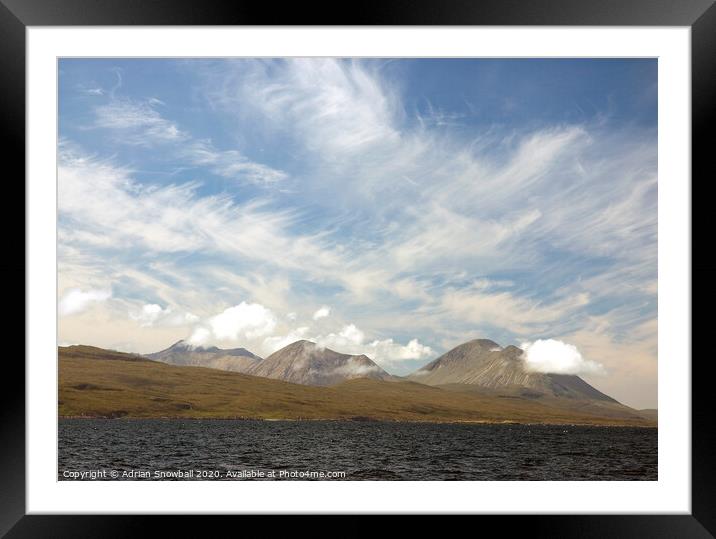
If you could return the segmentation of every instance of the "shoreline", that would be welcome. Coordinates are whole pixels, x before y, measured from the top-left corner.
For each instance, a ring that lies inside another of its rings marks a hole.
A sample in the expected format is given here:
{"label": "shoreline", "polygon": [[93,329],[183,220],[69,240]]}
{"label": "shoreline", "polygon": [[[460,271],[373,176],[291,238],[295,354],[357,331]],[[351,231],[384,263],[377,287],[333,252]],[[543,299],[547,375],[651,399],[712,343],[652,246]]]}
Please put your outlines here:
{"label": "shoreline", "polygon": [[99,415],[95,416],[58,416],[58,420],[95,420],[99,419],[117,421],[144,421],[148,420],[173,421],[183,420],[194,421],[250,421],[273,422],[337,422],[360,423],[403,423],[436,425],[437,424],[496,425],[552,426],[577,427],[628,428],[658,429],[658,424],[652,425],[641,425],[598,423],[568,423],[546,422],[525,422],[505,420],[501,421],[481,420],[412,420],[377,418],[302,418],[298,419],[292,418],[267,418],[245,417],[193,417],[171,416],[147,417],[111,417]]}

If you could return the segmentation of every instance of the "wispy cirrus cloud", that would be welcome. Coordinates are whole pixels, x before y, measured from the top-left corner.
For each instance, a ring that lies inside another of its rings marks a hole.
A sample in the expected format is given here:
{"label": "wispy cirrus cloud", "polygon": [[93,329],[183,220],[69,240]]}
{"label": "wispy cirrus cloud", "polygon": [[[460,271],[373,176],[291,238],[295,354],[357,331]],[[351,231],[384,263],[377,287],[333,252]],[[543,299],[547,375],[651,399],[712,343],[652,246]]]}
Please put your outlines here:
{"label": "wispy cirrus cloud", "polygon": [[216,149],[209,140],[198,140],[186,146],[185,154],[189,161],[194,165],[206,167],[216,174],[225,178],[243,180],[255,185],[266,186],[280,182],[287,179],[288,175],[284,172],[262,164],[251,161],[237,150],[229,150],[221,151]]}
{"label": "wispy cirrus cloud", "polygon": [[140,101],[123,98],[117,98],[94,108],[95,120],[92,127],[117,131],[117,140],[127,144],[151,146],[158,143],[176,142],[188,139],[188,135],[178,128],[177,124],[162,117],[156,107],[162,103],[153,99]]}
{"label": "wispy cirrus cloud", "polygon": [[327,161],[349,154],[354,157],[358,153],[383,145],[388,141],[399,141],[400,134],[393,124],[393,116],[399,109],[396,95],[359,62],[341,62],[330,59],[296,59],[283,61],[258,61],[230,64],[228,69],[221,69],[217,74],[221,79],[221,83],[208,90],[208,96],[219,106],[248,115],[258,112],[262,118],[273,123],[274,128],[288,129],[296,136],[305,136],[302,140],[308,149],[322,153]]}
{"label": "wispy cirrus cloud", "polygon": [[[248,182],[257,185],[268,185],[285,180],[288,176],[285,172],[251,160],[236,149],[219,150],[208,139],[195,139],[187,132],[179,127],[178,123],[167,119],[162,114],[160,108],[167,106],[162,101],[155,98],[140,100],[123,97],[115,97],[113,93],[107,102],[94,107],[94,118],[91,129],[105,129],[113,134],[113,139],[118,143],[152,148],[163,145],[172,145],[174,157],[184,160],[188,165],[204,167],[215,174],[225,178]],[[105,95],[101,89],[92,89],[91,95]]]}
{"label": "wispy cirrus cloud", "polygon": [[[235,252],[262,259],[271,258],[272,254],[266,251],[262,255],[259,246],[270,247],[275,255],[279,249],[290,250],[287,231],[291,222],[290,211],[271,212],[259,199],[239,206],[228,195],[199,196],[197,183],[172,184],[161,187],[143,185],[132,177],[131,170],[116,166],[110,162],[82,154],[66,144],[60,150],[58,173],[62,188],[59,198],[61,218],[73,222],[76,226],[60,226],[66,240],[80,242],[94,234],[110,239],[115,247],[137,246],[159,252],[198,251],[205,250]],[[309,238],[301,240],[305,246],[311,248]],[[89,236],[78,235],[78,231]]]}

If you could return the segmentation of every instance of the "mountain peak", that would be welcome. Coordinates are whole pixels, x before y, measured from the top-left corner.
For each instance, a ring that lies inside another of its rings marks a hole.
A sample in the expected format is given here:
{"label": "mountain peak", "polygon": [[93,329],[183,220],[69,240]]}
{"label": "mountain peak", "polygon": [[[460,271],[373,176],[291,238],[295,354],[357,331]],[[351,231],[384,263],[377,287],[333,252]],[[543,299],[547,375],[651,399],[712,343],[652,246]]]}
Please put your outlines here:
{"label": "mountain peak", "polygon": [[325,350],[325,348],[322,348],[315,342],[303,339],[301,339],[291,343],[287,345],[283,348],[279,350],[292,351],[298,353],[310,353],[316,351]]}
{"label": "mountain peak", "polygon": [[468,344],[491,350],[496,348],[501,349],[501,346],[497,343],[489,339],[479,338],[481,339],[474,339],[464,344]]}
{"label": "mountain peak", "polygon": [[355,378],[369,378],[381,380],[393,379],[391,376],[365,355],[353,355],[340,353],[307,340],[298,340],[275,352],[261,362],[256,364],[247,374],[283,380],[294,383],[309,385],[332,385]]}
{"label": "mountain peak", "polygon": [[303,339],[300,339],[288,345],[288,346],[295,347],[318,347],[318,346],[315,342]]}
{"label": "mountain peak", "polygon": [[182,365],[199,366],[239,372],[246,372],[255,362],[262,361],[260,357],[243,348],[223,350],[215,346],[206,347],[193,345],[183,340],[179,340],[166,349],[155,353],[145,354],[147,358],[174,365]]}
{"label": "mountain peak", "polygon": [[164,351],[179,351],[196,352],[219,353],[223,353],[229,355],[243,355],[254,356],[254,354],[243,348],[229,349],[222,349],[215,346],[210,346],[194,345],[182,339],[173,344]]}
{"label": "mountain peak", "polygon": [[493,341],[486,339],[475,339],[455,347],[409,376],[411,380],[430,385],[466,384],[492,390],[508,390],[516,388],[526,388],[545,395],[606,401],[613,401],[613,399],[595,389],[576,375],[559,375],[528,371],[521,359],[523,351],[516,346],[512,345],[502,348]]}

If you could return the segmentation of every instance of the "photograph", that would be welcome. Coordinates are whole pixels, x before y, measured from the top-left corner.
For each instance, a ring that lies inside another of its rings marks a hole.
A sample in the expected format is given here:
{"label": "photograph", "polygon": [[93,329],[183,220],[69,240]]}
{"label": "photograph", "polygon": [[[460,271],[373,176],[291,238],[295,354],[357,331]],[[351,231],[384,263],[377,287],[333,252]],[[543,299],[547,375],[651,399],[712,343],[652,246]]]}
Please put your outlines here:
{"label": "photograph", "polygon": [[59,57],[57,61],[56,269],[57,347],[57,481],[658,481],[658,57]]}

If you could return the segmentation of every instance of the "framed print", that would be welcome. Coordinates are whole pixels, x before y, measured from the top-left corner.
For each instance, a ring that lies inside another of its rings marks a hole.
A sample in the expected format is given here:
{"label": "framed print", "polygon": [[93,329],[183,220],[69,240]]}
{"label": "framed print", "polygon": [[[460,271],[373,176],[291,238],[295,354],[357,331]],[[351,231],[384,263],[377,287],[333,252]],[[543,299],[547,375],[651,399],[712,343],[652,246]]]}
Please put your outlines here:
{"label": "framed print", "polygon": [[[174,2],[138,7],[78,0],[61,3],[4,1],[2,9],[5,114],[8,155],[25,178],[26,239],[26,364],[9,364],[8,379],[26,380],[7,394],[3,425],[6,469],[1,528],[9,536],[124,536],[141,532],[148,515],[407,514],[495,515],[500,527],[545,536],[710,537],[714,533],[711,406],[707,367],[692,350],[691,281],[692,175],[705,176],[710,166],[705,132],[713,116],[715,9],[710,2],[648,3],[539,2],[512,6],[417,3],[409,9],[391,2],[368,6],[350,20],[310,9],[270,13],[262,7]],[[194,536],[203,524],[183,522],[181,532]],[[17,281],[21,266],[8,263],[3,270]]]}

